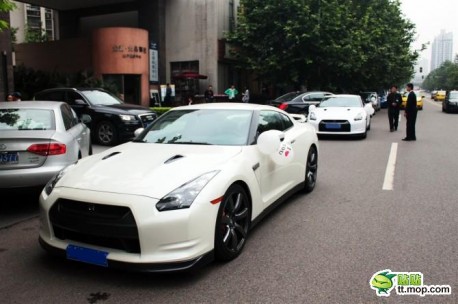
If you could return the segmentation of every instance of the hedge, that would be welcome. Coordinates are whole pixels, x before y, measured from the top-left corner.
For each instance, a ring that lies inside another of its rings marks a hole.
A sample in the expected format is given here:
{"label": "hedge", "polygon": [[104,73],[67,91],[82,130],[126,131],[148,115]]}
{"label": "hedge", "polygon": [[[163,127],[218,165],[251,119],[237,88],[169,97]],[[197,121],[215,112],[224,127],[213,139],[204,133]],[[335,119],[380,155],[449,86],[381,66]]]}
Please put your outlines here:
{"label": "hedge", "polygon": [[159,116],[165,113],[171,109],[173,108],[171,107],[151,107],[150,109],[158,114],[158,116]]}

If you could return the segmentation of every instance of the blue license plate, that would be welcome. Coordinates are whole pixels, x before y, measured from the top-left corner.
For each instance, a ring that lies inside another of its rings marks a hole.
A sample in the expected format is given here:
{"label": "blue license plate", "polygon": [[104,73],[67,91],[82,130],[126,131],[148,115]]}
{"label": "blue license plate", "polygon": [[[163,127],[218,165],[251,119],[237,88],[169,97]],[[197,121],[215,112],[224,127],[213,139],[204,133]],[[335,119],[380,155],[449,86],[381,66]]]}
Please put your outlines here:
{"label": "blue license plate", "polygon": [[19,161],[19,156],[17,152],[1,152],[0,155],[0,164],[4,165],[7,164],[17,164]]}
{"label": "blue license plate", "polygon": [[108,267],[107,256],[108,252],[101,251],[83,247],[78,246],[69,244],[66,249],[67,259],[82,262],[100,266]]}
{"label": "blue license plate", "polygon": [[335,123],[327,123],[326,126],[327,129],[341,129],[341,124]]}

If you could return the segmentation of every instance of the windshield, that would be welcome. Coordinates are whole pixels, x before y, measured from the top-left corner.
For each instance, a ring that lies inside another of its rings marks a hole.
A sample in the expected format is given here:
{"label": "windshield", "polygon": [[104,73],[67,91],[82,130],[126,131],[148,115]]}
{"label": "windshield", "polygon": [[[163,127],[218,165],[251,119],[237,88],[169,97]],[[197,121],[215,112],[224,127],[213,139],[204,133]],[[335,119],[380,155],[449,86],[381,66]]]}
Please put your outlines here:
{"label": "windshield", "polygon": [[53,110],[31,109],[0,109],[0,130],[55,130],[54,115]]}
{"label": "windshield", "polygon": [[453,99],[458,99],[458,92],[451,92],[450,95],[450,97],[448,98]]}
{"label": "windshield", "polygon": [[360,99],[356,97],[332,97],[328,99],[326,99],[320,103],[319,107],[321,108],[328,107],[362,107],[362,104]]}
{"label": "windshield", "polygon": [[86,91],[82,91],[82,94],[89,100],[92,105],[113,105],[120,104],[124,103],[121,100],[114,96],[104,91],[96,90],[84,90]]}
{"label": "windshield", "polygon": [[164,144],[189,144],[212,145],[247,145],[253,111],[249,110],[232,110],[207,109],[203,110],[181,110],[169,111],[158,119],[147,129],[148,131],[139,137],[136,141],[142,142]]}

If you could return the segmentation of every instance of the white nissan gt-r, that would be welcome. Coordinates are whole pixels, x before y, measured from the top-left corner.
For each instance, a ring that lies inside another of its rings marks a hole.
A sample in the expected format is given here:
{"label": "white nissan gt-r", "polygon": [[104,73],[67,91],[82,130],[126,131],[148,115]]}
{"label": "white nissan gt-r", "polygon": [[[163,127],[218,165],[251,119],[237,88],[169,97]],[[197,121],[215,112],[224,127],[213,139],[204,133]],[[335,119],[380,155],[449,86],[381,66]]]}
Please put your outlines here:
{"label": "white nissan gt-r", "polygon": [[316,185],[318,162],[318,143],[315,130],[307,123],[300,122],[281,110],[268,106],[234,103],[195,105],[176,108],[163,115],[144,130],[139,130],[135,140],[81,160],[63,170],[48,183],[40,197],[40,243],[44,249],[72,260],[104,266],[149,271],[164,271],[183,270],[199,266],[213,259],[228,261],[238,256],[244,247],[250,228],[278,203],[297,191],[311,192]]}
{"label": "white nissan gt-r", "polygon": [[329,97],[324,100],[317,106],[311,106],[309,109],[308,121],[315,129],[317,134],[336,135],[357,135],[365,138],[371,125],[371,115],[375,112],[370,102],[365,105],[360,96],[356,95],[335,95]]}

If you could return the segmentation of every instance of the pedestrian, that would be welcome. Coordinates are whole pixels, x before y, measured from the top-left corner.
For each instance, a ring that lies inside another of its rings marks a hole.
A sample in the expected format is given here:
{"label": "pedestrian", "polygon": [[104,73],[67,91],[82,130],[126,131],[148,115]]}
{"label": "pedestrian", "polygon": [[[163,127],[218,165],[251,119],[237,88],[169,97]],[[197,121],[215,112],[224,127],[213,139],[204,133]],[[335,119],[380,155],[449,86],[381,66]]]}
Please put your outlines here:
{"label": "pedestrian", "polygon": [[169,107],[172,100],[172,91],[171,87],[169,83],[167,83],[166,86],[166,90],[164,98],[164,103],[168,104]]}
{"label": "pedestrian", "polygon": [[20,92],[14,92],[12,93],[13,101],[21,101],[22,96]]}
{"label": "pedestrian", "polygon": [[243,95],[242,100],[243,103],[249,103],[250,97],[249,90],[247,87],[244,93],[241,94]]}
{"label": "pedestrian", "polygon": [[7,101],[14,101],[14,98],[12,94],[8,94],[7,97]]}
{"label": "pedestrian", "polygon": [[401,94],[398,93],[398,88],[396,85],[392,85],[390,91],[390,92],[387,97],[388,111],[389,124],[390,128],[390,132],[397,131],[398,127],[400,108],[400,107],[402,103],[402,98]]}
{"label": "pedestrian", "polygon": [[235,101],[236,96],[238,93],[237,88],[236,90],[235,85],[231,85],[231,87],[226,90],[225,93],[225,94],[229,96],[228,97],[229,101]]}
{"label": "pedestrian", "polygon": [[214,93],[212,89],[212,85],[209,85],[207,89],[204,93],[204,98],[206,103],[210,103],[213,102],[214,97]]}
{"label": "pedestrian", "polygon": [[189,95],[187,99],[187,105],[192,105],[193,101],[193,96],[191,95]]}
{"label": "pedestrian", "polygon": [[413,91],[414,87],[412,83],[408,83],[410,84],[407,84],[406,89],[409,93],[407,99],[407,101],[404,115],[406,119],[406,137],[401,140],[406,141],[414,141],[416,140],[416,136],[415,127],[417,115],[417,99],[416,95]]}

